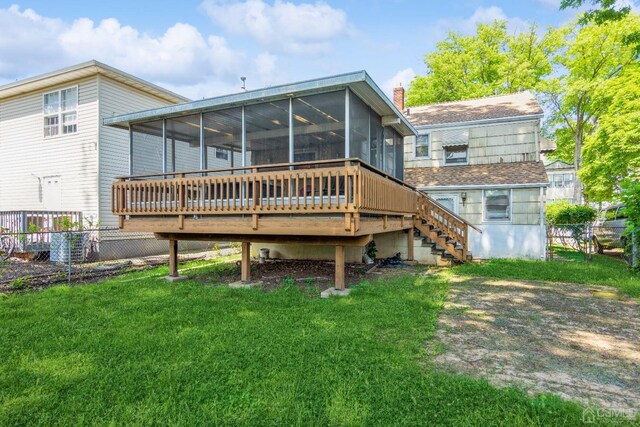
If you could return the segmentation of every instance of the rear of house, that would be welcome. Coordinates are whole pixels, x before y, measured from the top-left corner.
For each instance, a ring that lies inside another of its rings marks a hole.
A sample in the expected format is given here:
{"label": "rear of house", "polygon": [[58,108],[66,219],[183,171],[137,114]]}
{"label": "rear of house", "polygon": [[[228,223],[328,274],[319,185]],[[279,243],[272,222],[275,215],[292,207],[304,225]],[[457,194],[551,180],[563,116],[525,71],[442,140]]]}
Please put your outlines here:
{"label": "rear of house", "polygon": [[[424,191],[481,230],[481,234],[471,230],[469,248],[475,258],[509,257],[541,259],[546,255],[545,194],[548,180],[540,155],[539,129],[543,111],[529,91],[516,94],[412,107],[405,110],[403,105],[399,105],[418,132],[418,136],[405,139],[405,181]],[[394,99],[403,100],[401,94]]]}

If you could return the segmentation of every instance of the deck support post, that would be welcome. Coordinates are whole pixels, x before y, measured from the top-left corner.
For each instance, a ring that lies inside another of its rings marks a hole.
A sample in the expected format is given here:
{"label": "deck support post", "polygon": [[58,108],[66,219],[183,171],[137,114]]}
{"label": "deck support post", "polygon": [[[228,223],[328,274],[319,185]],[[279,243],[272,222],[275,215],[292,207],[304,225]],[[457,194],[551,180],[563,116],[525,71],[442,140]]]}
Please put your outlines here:
{"label": "deck support post", "polygon": [[179,277],[178,268],[178,240],[169,240],[169,277]]}
{"label": "deck support post", "polygon": [[337,245],[335,248],[335,290],[345,290],[345,247],[342,245]]}
{"label": "deck support post", "polygon": [[408,251],[407,260],[409,261],[413,261],[414,259],[414,233],[413,228],[411,228],[407,230],[407,235]]}
{"label": "deck support post", "polygon": [[248,283],[250,280],[250,254],[251,242],[242,242],[242,247],[241,270],[241,283]]}

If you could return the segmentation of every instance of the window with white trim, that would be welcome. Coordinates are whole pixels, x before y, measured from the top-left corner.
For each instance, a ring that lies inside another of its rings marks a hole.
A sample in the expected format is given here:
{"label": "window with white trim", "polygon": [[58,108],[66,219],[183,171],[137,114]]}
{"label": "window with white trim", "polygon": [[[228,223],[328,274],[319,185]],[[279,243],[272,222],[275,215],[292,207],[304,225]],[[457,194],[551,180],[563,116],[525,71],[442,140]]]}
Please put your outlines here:
{"label": "window with white trim", "polygon": [[68,134],[77,132],[78,86],[50,92],[43,95],[44,133],[44,137],[49,137],[64,134]]}
{"label": "window with white trim", "polygon": [[445,165],[454,165],[459,164],[464,165],[468,163],[468,146],[449,146],[444,148],[444,161]]}
{"label": "window with white trim", "polygon": [[430,155],[430,134],[421,134],[416,137],[415,150],[415,158],[428,158]]}
{"label": "window with white trim", "polygon": [[511,221],[511,190],[507,189],[494,189],[492,190],[484,190],[484,221]]}

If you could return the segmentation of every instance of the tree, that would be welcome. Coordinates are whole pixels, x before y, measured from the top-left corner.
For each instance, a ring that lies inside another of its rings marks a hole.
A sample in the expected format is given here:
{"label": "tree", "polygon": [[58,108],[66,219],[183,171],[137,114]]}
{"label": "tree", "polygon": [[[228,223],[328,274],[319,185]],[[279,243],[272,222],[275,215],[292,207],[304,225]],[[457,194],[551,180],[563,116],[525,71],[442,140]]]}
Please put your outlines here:
{"label": "tree", "polygon": [[436,102],[451,101],[507,93],[512,93],[528,89],[536,89],[542,80],[552,72],[552,65],[549,58],[554,51],[558,49],[561,39],[553,32],[548,32],[542,37],[537,36],[537,28],[534,24],[526,31],[516,35],[507,35],[506,21],[495,21],[491,24],[478,24],[475,36],[466,36],[451,31],[445,40],[438,43],[435,51],[425,56],[427,75],[416,77],[411,83],[407,93],[407,105],[412,106]]}
{"label": "tree", "polygon": [[[580,172],[583,162],[583,146],[586,138],[593,134],[599,119],[608,107],[597,95],[610,80],[618,75],[628,66],[635,63],[633,47],[622,42],[625,36],[640,29],[639,20],[635,14],[620,20],[605,22],[600,25],[589,23],[583,26],[577,25],[557,30],[564,37],[564,48],[556,54],[553,62],[564,70],[565,74],[550,79],[546,82],[542,97],[551,114],[546,124],[547,132],[554,136],[559,148],[556,157],[573,162],[576,171]],[[574,202],[579,203],[583,201],[583,182],[578,178],[575,183]]]}
{"label": "tree", "polygon": [[597,90],[594,96],[594,103],[601,105],[602,113],[598,121],[597,130],[585,140],[583,159],[584,165],[580,173],[580,177],[585,185],[585,191],[591,200],[597,201],[612,200],[621,193],[621,182],[632,176],[640,177],[640,64],[632,64],[615,77],[604,84]]}
{"label": "tree", "polygon": [[[622,4],[617,0],[590,0],[589,2],[595,7],[583,13],[579,21],[580,23],[584,24],[591,22],[599,25],[605,22],[615,21],[623,19],[631,13],[631,6]],[[640,55],[640,31],[628,33],[622,42],[634,46],[635,53],[636,57]],[[587,3],[587,0],[562,0],[560,7],[561,11],[568,8],[578,8]]]}

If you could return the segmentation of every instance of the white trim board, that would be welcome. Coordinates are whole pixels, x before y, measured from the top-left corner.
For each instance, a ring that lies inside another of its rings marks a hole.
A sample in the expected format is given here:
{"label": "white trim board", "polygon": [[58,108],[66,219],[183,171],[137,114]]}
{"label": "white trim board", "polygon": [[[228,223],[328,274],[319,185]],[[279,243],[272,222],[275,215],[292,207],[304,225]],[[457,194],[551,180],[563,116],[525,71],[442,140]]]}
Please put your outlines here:
{"label": "white trim board", "polygon": [[510,188],[531,188],[548,187],[550,183],[529,183],[525,184],[474,184],[458,186],[416,186],[417,189],[429,191],[442,190],[457,191],[455,190],[475,189]]}

